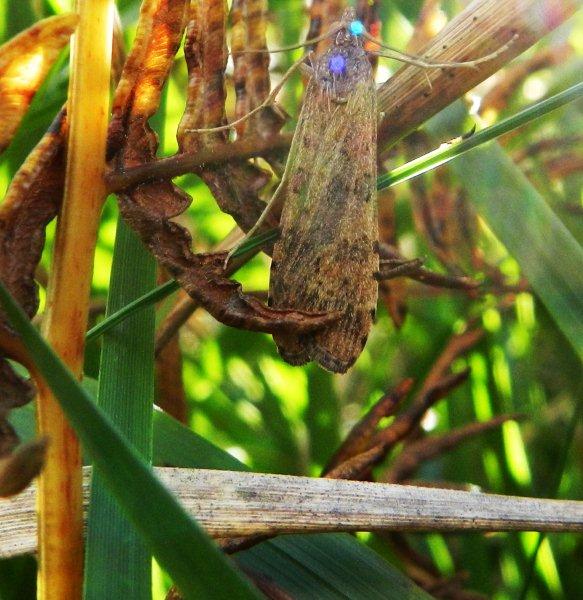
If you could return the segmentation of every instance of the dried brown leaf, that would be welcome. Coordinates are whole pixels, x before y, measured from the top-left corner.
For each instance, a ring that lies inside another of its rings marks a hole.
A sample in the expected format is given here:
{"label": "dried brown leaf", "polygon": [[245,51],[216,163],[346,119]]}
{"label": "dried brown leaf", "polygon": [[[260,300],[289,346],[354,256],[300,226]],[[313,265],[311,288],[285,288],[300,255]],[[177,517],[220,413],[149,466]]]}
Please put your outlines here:
{"label": "dried brown leaf", "polygon": [[0,207],[0,278],[30,318],[36,313],[38,307],[37,288],[34,278],[35,270],[40,259],[45,239],[44,229],[57,213],[62,197],[64,182],[64,154],[67,125],[65,115],[62,110],[57,116],[49,129],[18,171],[11,183],[4,201]]}
{"label": "dried brown leaf", "polygon": [[23,491],[40,472],[44,464],[48,442],[46,438],[42,438],[21,446],[8,456],[0,459],[0,497],[11,497]]}
{"label": "dried brown leaf", "polygon": [[[0,209],[0,278],[30,318],[35,315],[38,308],[37,286],[34,279],[36,269],[42,253],[45,239],[45,226],[55,217],[61,202],[64,183],[64,153],[67,128],[65,114],[61,111],[49,129],[18,171],[11,183]],[[27,365],[27,354],[17,336],[0,312],[0,449],[5,451],[13,447],[17,439],[5,419],[9,409],[26,404],[35,396],[32,384],[15,374],[11,367],[2,357],[7,356]]]}
{"label": "dried brown leaf", "polygon": [[[225,99],[224,74],[227,58],[227,51],[225,38],[227,17],[225,2],[204,2],[190,4],[185,42],[185,56],[188,72],[188,83],[186,108],[178,129],[177,135],[180,152],[192,152],[224,144],[228,134],[224,131],[209,133],[196,133],[193,129],[220,126],[226,123],[224,104]],[[234,161],[228,164],[208,166],[195,171],[209,187],[221,210],[231,215],[240,227],[246,231],[253,227],[266,205],[257,197],[257,193],[270,179],[269,174],[245,161]]]}
{"label": "dried brown leaf", "polygon": [[[191,237],[187,230],[169,220],[185,210],[191,199],[169,181],[157,181],[140,185],[119,195],[119,205],[123,216],[162,265],[180,283],[184,289],[217,319],[228,325],[267,332],[310,331],[337,318],[332,314],[308,314],[291,310],[277,310],[269,308],[254,298],[243,295],[239,284],[226,278],[223,268],[225,255],[194,255],[191,250]],[[158,139],[146,121],[158,107],[161,88],[166,79],[183,31],[185,1],[175,1],[164,3],[148,3],[143,6],[135,46],[128,59],[114,102],[112,129],[112,151],[116,151],[115,159],[119,168],[154,160]],[[209,31],[215,32],[226,16],[221,11],[215,12],[209,9]],[[189,25],[189,53],[200,49],[196,42],[199,20]],[[185,131],[191,118],[186,116],[181,125],[182,142],[197,144],[197,140]],[[204,48],[204,52],[221,52],[224,42],[217,47]],[[211,112],[222,111],[215,102],[206,105]],[[197,56],[190,54],[193,61],[191,68],[197,68]]]}
{"label": "dried brown leaf", "polygon": [[413,383],[413,379],[406,379],[402,383],[379,399],[376,403],[353,427],[339,448],[329,461],[323,472],[329,476],[329,472],[349,459],[356,456],[370,448],[371,439],[375,434],[380,420],[393,415],[403,400],[411,390]]}
{"label": "dried brown leaf", "polygon": [[63,47],[67,44],[79,18],[74,14],[64,14],[44,19],[16,36],[0,47],[0,152],[9,144],[22,118],[26,112],[34,96]]}
{"label": "dried brown leaf", "polygon": [[484,422],[472,423],[441,435],[428,436],[405,446],[403,450],[395,459],[381,481],[393,483],[400,483],[405,480],[410,479],[420,465],[454,448],[468,439],[500,426],[507,421],[520,418],[516,415],[501,415]]}
{"label": "dried brown leaf", "polygon": [[[233,80],[236,95],[235,120],[245,116],[262,103],[270,93],[269,54],[265,52],[248,52],[248,50],[266,50],[267,0],[234,0],[231,9],[231,50],[234,65]],[[238,135],[256,134],[263,138],[270,138],[278,132],[286,120],[284,113],[275,107],[269,106],[260,111],[238,125],[237,130]]]}

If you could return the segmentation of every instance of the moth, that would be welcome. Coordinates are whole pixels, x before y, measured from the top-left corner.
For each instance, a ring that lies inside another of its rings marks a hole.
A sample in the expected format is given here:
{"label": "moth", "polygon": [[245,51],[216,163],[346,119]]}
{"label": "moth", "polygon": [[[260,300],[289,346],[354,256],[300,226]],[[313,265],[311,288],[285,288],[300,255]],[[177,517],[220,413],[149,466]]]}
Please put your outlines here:
{"label": "moth", "polygon": [[313,312],[336,312],[339,318],[324,329],[305,335],[273,335],[281,357],[290,364],[299,365],[312,361],[333,372],[344,373],[352,366],[364,347],[376,312],[378,285],[375,275],[379,267],[376,190],[377,116],[376,88],[370,63],[360,37],[350,32],[348,24],[354,20],[351,11],[342,19],[346,24],[335,35],[330,48],[314,62],[283,178],[276,193],[284,198],[280,222],[280,236],[274,247],[269,286],[269,305],[278,308],[291,308]]}
{"label": "moth", "polygon": [[[366,34],[353,9],[347,9],[340,22],[329,32],[311,42],[330,37],[332,42],[328,50],[315,60],[311,68],[302,65],[310,77],[282,179],[263,215],[246,238],[258,231],[268,215],[281,211],[279,237],[274,246],[271,267],[268,304],[275,308],[334,313],[338,318],[318,331],[301,334],[274,334],[274,340],[283,359],[294,366],[313,361],[331,372],[344,373],[353,365],[365,346],[376,312],[378,285],[376,277],[379,267],[376,189],[377,163],[377,100],[375,83],[364,40],[369,39],[383,45]],[[498,55],[503,49],[492,55],[466,63],[430,63],[408,56],[402,59],[424,67],[453,66],[471,66]],[[282,86],[283,80],[270,95],[269,101]],[[263,107],[264,103],[244,118]]]}

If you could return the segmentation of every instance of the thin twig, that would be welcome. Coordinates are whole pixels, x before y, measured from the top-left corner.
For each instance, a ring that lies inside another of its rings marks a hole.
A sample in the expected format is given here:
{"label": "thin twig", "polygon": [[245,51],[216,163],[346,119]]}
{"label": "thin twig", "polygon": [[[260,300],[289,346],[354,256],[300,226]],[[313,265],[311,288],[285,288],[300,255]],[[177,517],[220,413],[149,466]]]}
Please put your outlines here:
{"label": "thin twig", "polygon": [[206,165],[226,163],[238,159],[243,160],[249,158],[263,156],[272,152],[289,148],[292,136],[291,134],[280,134],[266,139],[258,136],[246,137],[230,143],[218,144],[210,148],[205,147],[196,152],[179,154],[137,166],[127,168],[123,171],[110,171],[106,177],[106,182],[110,193],[118,192],[147,181],[171,179],[180,175],[193,172],[198,168]]}

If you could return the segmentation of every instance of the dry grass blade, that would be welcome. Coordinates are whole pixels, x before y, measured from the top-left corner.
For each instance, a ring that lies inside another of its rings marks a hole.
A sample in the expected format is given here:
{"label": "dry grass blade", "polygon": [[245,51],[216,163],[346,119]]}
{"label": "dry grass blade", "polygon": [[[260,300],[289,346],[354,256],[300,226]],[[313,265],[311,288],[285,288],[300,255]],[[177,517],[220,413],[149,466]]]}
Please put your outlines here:
{"label": "dry grass blade", "polygon": [[[549,500],[375,483],[224,471],[157,468],[155,472],[211,536],[219,538],[266,534],[299,533],[330,531],[515,531],[525,530],[583,532],[583,502]],[[34,486],[10,501],[0,505],[0,520],[11,525],[0,532],[0,556],[4,557],[35,550]],[[86,469],[86,491],[88,491],[89,469]]]}
{"label": "dry grass blade", "polygon": [[[392,144],[478,84],[570,17],[581,4],[581,0],[475,0],[461,13],[454,18],[427,47],[420,52],[423,57],[435,61],[458,61],[487,55],[507,43],[517,34],[516,39],[502,55],[491,61],[480,64],[477,69],[433,69],[427,72],[414,66],[408,65],[399,70],[389,81],[382,85],[379,91],[379,110],[385,113],[379,128],[379,147]],[[431,91],[428,87],[427,76],[431,82]]]}

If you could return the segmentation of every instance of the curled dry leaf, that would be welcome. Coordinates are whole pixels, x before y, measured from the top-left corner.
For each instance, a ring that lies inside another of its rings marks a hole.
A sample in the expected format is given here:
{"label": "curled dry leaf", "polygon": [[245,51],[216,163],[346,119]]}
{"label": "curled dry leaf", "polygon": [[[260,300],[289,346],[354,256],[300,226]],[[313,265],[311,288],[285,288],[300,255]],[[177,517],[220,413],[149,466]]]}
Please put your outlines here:
{"label": "curled dry leaf", "polygon": [[[123,216],[158,260],[192,297],[219,320],[228,325],[270,333],[291,331],[306,332],[330,322],[335,318],[334,314],[309,314],[296,311],[271,309],[256,299],[243,294],[239,284],[225,277],[223,269],[225,254],[196,255],[191,252],[191,237],[187,230],[170,220],[188,208],[191,199],[169,181],[157,181],[143,184],[119,194],[119,205]],[[161,89],[167,77],[184,28],[185,0],[175,0],[170,2],[150,2],[143,5],[135,44],[126,64],[114,102],[110,151],[119,168],[154,160],[157,147],[157,137],[147,122],[158,107]],[[210,27],[226,18],[220,12],[208,15]],[[196,40],[196,34],[190,31],[191,43]],[[222,42],[215,50],[221,55]],[[217,111],[214,103],[207,108]],[[204,87],[205,94],[211,93]]]}
{"label": "curled dry leaf", "polygon": [[[266,50],[267,0],[234,0],[231,9],[231,50],[234,65],[233,80],[236,98],[235,120],[249,113],[266,99],[270,92],[269,57],[268,52],[248,52],[249,49]],[[242,135],[256,134],[261,138],[269,138],[278,132],[285,121],[285,115],[274,106],[268,106],[237,126],[237,134]]]}
{"label": "curled dry leaf", "polygon": [[0,497],[8,497],[16,495],[24,490],[40,472],[44,464],[48,442],[46,438],[42,438],[23,445],[7,457],[0,459]]}
{"label": "curled dry leaf", "polygon": [[36,92],[62,49],[67,43],[76,26],[78,19],[77,15],[68,14],[51,17],[43,20],[11,39],[0,48],[0,126],[0,152],[4,149],[10,142],[22,118],[26,112]]}
{"label": "curled dry leaf", "polygon": [[[220,2],[190,3],[184,49],[188,73],[188,80],[186,108],[178,129],[177,136],[180,152],[194,152],[224,144],[227,140],[227,132],[196,133],[194,129],[221,126],[226,123],[224,105],[226,96],[224,84],[224,75],[228,54],[225,40],[227,19],[226,3]],[[258,198],[257,193],[270,179],[269,174],[244,160],[227,164],[210,166],[195,170],[211,191],[221,210],[231,215],[245,232],[253,226],[265,208],[265,203]],[[249,104],[258,100],[257,96],[248,97]]]}
{"label": "curled dry leaf", "polygon": [[[35,270],[42,254],[45,238],[45,226],[56,216],[62,197],[64,182],[64,156],[67,125],[65,113],[61,111],[47,132],[16,174],[0,207],[0,278],[30,318],[35,314],[38,308],[37,285],[34,280]],[[1,422],[6,416],[9,409],[22,405],[30,401],[34,395],[32,384],[15,374],[10,366],[2,356],[7,356],[26,364],[26,355],[18,339],[0,313],[0,448],[11,447],[16,443],[16,438],[10,434],[10,425]]]}

